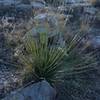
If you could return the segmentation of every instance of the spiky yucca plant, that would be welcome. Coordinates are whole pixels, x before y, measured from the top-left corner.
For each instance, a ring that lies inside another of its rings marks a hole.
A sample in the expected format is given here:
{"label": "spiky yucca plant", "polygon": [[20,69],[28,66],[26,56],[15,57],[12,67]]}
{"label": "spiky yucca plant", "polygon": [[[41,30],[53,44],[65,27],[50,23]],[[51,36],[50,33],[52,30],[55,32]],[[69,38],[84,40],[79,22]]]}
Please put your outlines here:
{"label": "spiky yucca plant", "polygon": [[61,62],[64,57],[64,50],[62,48],[50,46],[49,42],[48,44],[48,39],[47,34],[43,33],[41,33],[39,38],[40,39],[36,40],[32,37],[30,36],[26,37],[24,46],[25,48],[25,50],[23,54],[22,52],[21,59],[22,61],[26,66],[25,72],[29,74],[27,75],[31,77],[35,76],[38,80],[39,78],[39,80],[44,79],[51,83],[52,82],[60,78],[58,76],[62,74],[60,74],[62,69],[60,66]]}
{"label": "spiky yucca plant", "polygon": [[61,48],[58,46],[54,46],[53,44],[49,44],[48,37],[46,33],[41,33],[38,40],[35,39],[30,35],[27,36],[24,41],[24,49],[21,55],[20,54],[20,59],[25,66],[24,75],[24,80],[27,82],[31,82],[29,81],[35,80],[35,78],[39,80],[45,80],[52,84],[52,83],[63,80],[64,76],[75,73],[81,73],[87,70],[88,69],[92,69],[89,67],[93,67],[94,64],[96,64],[95,59],[96,58],[90,55],[92,54],[80,54],[78,50],[76,49],[76,45],[78,41],[77,40],[77,36],[79,35],[75,35],[74,37],[67,47],[63,48]]}

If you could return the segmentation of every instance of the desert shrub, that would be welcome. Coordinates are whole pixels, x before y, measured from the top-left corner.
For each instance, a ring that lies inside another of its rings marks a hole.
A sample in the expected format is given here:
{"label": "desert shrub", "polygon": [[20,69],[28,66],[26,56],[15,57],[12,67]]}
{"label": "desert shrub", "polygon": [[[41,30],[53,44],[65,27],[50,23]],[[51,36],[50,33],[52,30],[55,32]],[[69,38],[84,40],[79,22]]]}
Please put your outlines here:
{"label": "desert shrub", "polygon": [[[24,46],[25,48],[25,52],[24,50],[21,56],[20,56],[22,61],[26,66],[25,70],[25,74],[27,74],[28,74],[28,78],[30,80],[35,76],[37,79],[42,80],[44,79],[51,83],[57,79],[61,79],[58,77],[62,70],[61,63],[61,62],[64,57],[64,52],[63,48],[58,47],[50,46],[48,42],[48,38],[46,34],[42,33],[44,34],[40,34],[40,36],[39,40],[34,40],[34,38],[30,36],[28,36],[25,40]],[[24,80],[25,78],[27,79],[25,76]],[[26,76],[27,76],[27,75],[24,75]]]}
{"label": "desert shrub", "polygon": [[94,57],[92,53],[87,53],[89,54],[83,53],[82,55],[82,51],[79,50],[81,49],[77,49],[77,43],[78,43],[80,39],[78,39],[78,34],[74,36],[72,40],[68,43],[67,44],[66,46],[62,48],[59,46],[54,46],[52,41],[52,44],[51,45],[48,41],[48,37],[46,33],[41,33],[39,37],[39,39],[35,39],[31,36],[33,35],[27,35],[25,39],[24,38],[23,48],[22,52],[19,57],[20,59],[20,60],[24,66],[24,82],[31,82],[33,80],[37,81],[36,80],[40,81],[41,80],[45,80],[52,84],[52,83],[56,83],[63,80],[65,76],[73,74],[77,74],[82,73],[88,70],[93,68],[96,63],[95,57]]}

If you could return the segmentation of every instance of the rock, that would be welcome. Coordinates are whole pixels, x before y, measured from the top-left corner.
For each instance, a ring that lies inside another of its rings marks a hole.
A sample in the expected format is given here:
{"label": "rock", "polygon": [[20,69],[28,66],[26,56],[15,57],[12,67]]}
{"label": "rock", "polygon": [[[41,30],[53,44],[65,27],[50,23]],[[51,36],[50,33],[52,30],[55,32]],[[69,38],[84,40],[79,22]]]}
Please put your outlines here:
{"label": "rock", "polygon": [[87,40],[86,44],[88,44],[88,46],[92,49],[90,50],[100,49],[100,36],[89,35]]}
{"label": "rock", "polygon": [[6,6],[11,5],[19,4],[21,2],[18,0],[0,0],[0,2],[1,6],[2,4]]}
{"label": "rock", "polygon": [[31,6],[35,9],[39,9],[44,8],[46,4],[44,0],[39,0],[31,2]]}
{"label": "rock", "polygon": [[97,36],[92,39],[92,43],[93,47],[97,49],[97,48],[100,49],[100,36]]}
{"label": "rock", "polygon": [[[3,16],[8,16],[12,17],[10,16],[16,17],[20,17],[21,16],[22,17],[26,16],[30,16],[32,12],[32,6],[29,4],[27,4],[21,3],[21,0],[20,1],[16,0],[18,1],[14,0],[3,0],[5,1],[0,1],[0,17]],[[11,2],[10,3],[10,1],[11,1]],[[21,15],[19,15],[19,14],[20,14]]]}
{"label": "rock", "polygon": [[35,20],[44,21],[45,21],[46,17],[47,17],[47,13],[43,13],[45,14],[40,14],[34,17]]}
{"label": "rock", "polygon": [[20,5],[16,5],[16,9],[19,9],[17,8],[24,10],[30,10],[32,8],[31,5],[27,4],[18,4]]}
{"label": "rock", "polygon": [[50,85],[48,85],[50,84],[45,81],[41,81],[43,82],[39,82],[26,87],[20,90],[15,91],[13,92],[9,95],[3,99],[1,100],[55,100],[56,92]]}

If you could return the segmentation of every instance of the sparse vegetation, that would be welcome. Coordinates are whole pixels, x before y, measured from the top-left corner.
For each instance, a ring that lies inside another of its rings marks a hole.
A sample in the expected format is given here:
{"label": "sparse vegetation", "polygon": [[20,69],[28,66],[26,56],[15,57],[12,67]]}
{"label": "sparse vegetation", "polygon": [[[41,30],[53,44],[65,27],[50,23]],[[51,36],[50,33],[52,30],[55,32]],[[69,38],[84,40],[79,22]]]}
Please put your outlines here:
{"label": "sparse vegetation", "polygon": [[78,35],[75,35],[71,42],[67,43],[67,46],[66,46],[62,48],[59,46],[54,46],[52,41],[52,44],[51,45],[48,41],[48,37],[47,34],[43,33],[40,33],[39,39],[35,39],[30,35],[29,35],[25,38],[22,52],[19,57],[22,62],[25,66],[24,67],[25,70],[24,75],[24,81],[26,82],[30,82],[36,79],[39,81],[40,80],[47,80],[50,84],[54,83],[58,81],[63,81],[63,79],[66,75],[70,75],[76,73],[76,74],[79,73],[86,72],[84,71],[91,70],[97,64],[95,56],[92,55],[92,53],[86,54],[84,52],[83,54],[81,49],[78,50],[77,45],[78,39]]}
{"label": "sparse vegetation", "polygon": [[[100,75],[99,71],[100,57],[100,37],[98,33],[100,33],[99,25],[100,17],[99,8],[100,10],[99,4],[99,0],[58,0],[14,0],[8,1],[8,6],[5,0],[0,0],[0,13],[1,11],[0,17],[1,21],[0,22],[0,99],[15,89],[15,92],[18,92],[18,95],[12,96],[11,98],[15,100],[19,99],[19,95],[20,95],[19,91],[24,89],[27,93],[31,90],[34,91],[34,83],[37,87],[37,96],[40,89],[42,81],[43,82],[43,86],[42,90],[45,90],[44,87],[48,88],[47,83],[53,90],[57,92],[56,96],[57,100],[94,100],[98,100],[100,89],[100,78],[99,80]],[[34,92],[31,92],[32,96],[24,95],[22,90],[22,94],[25,99],[34,99]],[[25,90],[27,88],[31,89],[29,91]],[[9,94],[8,96],[7,100],[9,100]],[[43,94],[40,93],[42,97]],[[52,95],[53,93],[49,94]]]}

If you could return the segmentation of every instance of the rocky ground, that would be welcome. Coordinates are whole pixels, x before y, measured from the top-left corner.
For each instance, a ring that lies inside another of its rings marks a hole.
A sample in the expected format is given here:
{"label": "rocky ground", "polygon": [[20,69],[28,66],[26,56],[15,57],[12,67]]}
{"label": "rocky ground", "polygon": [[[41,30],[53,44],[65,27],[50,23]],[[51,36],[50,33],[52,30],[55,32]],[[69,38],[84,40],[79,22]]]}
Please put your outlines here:
{"label": "rocky ground", "polygon": [[[55,10],[54,8],[50,6],[51,7],[46,6],[44,1],[42,0],[42,2],[32,2],[31,4],[32,8],[30,8],[29,4],[28,6],[24,4],[20,4],[20,7],[16,6],[17,11],[18,9],[17,15],[20,15],[19,11],[20,12],[22,13],[22,16],[10,16],[10,18],[6,13],[4,16],[0,15],[0,59],[0,98],[10,91],[11,91],[17,87],[21,80],[20,79],[20,73],[16,72],[13,70],[11,70],[11,67],[14,67],[12,61],[13,63],[13,56],[15,51],[15,47],[19,44],[26,33],[25,31],[27,31],[33,27],[30,26],[32,26],[36,27],[32,29],[33,32],[35,37],[38,37],[35,35],[41,31],[46,32],[44,31],[48,31],[48,33],[50,37],[58,35],[54,33],[57,33],[58,29],[62,29],[59,31],[64,32],[66,31],[65,26],[65,24],[74,23],[73,18],[75,18],[75,20],[79,20],[77,19],[82,16],[82,14],[86,15],[89,19],[88,18],[90,25],[91,23],[93,24],[90,31],[89,32],[88,40],[94,50],[97,49],[98,49],[98,59],[100,59],[99,51],[100,49],[100,22],[100,15],[98,12],[100,8],[89,7],[88,6],[86,10],[84,6],[80,8],[85,12],[81,14],[81,10],[78,9],[79,7],[72,7],[74,8],[70,10],[76,10],[73,12],[68,10],[68,7],[64,7],[60,6]],[[83,74],[85,81],[83,79],[83,83],[88,81],[86,81],[86,80],[90,81],[87,83],[88,85],[85,90],[86,91],[81,92],[80,87],[76,88],[78,87],[69,86],[70,88],[67,87],[68,91],[69,91],[66,95],[68,96],[63,99],[63,100],[67,98],[69,100],[100,100],[100,76],[99,68],[97,71],[90,72],[90,74],[85,76]],[[30,16],[23,17],[26,13],[27,11],[27,7],[32,10],[32,14],[30,13],[27,14]],[[63,39],[60,37],[61,38],[59,42],[62,45],[64,45]],[[77,84],[81,84],[75,79],[74,78],[73,83]],[[23,10],[18,11],[21,6]],[[37,32],[37,27],[39,27],[38,30]],[[41,28],[41,25],[45,25],[43,26]],[[44,29],[48,28],[48,30],[46,30]],[[69,85],[70,85],[70,83],[66,83]],[[99,66],[100,64],[98,64],[98,68]],[[6,8],[4,7],[3,7],[4,9]],[[77,13],[77,15],[74,14]],[[97,15],[97,16],[94,15],[98,14]],[[72,82],[72,80],[69,81]],[[10,45],[7,44],[9,43]],[[12,49],[10,48],[13,47]],[[0,7],[1,9],[1,5]],[[15,11],[14,14],[15,15]],[[33,13],[34,11],[34,15]]]}

